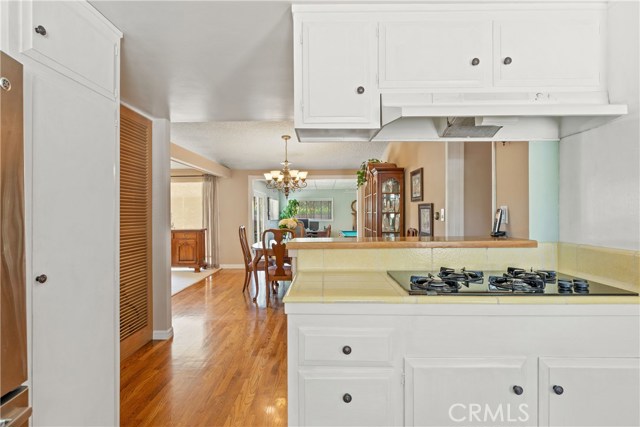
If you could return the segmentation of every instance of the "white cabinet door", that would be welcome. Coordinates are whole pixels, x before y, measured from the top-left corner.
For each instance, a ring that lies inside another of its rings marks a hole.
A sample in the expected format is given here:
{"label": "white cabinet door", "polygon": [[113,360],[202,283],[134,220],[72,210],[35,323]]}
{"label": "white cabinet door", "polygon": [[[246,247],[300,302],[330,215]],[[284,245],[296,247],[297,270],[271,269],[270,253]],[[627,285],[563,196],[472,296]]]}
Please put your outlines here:
{"label": "white cabinet door", "polygon": [[640,359],[636,358],[541,358],[539,364],[539,414],[540,426],[640,426]]}
{"label": "white cabinet door", "polygon": [[535,407],[536,403],[536,390],[535,375],[526,374],[526,358],[406,358],[405,363],[405,426],[458,426],[462,425],[485,426],[513,426],[536,425]]}
{"label": "white cabinet door", "polygon": [[[299,388],[299,424],[306,426],[392,426],[401,424],[401,390],[399,386],[393,387],[394,381],[393,371],[389,369],[338,369],[325,368],[314,370],[310,369],[300,370],[298,374]],[[400,385],[399,374],[395,379],[395,384]]]}
{"label": "white cabinet door", "polygon": [[334,20],[330,22],[318,21],[302,21],[301,26],[301,82],[302,98],[296,108],[299,112],[296,118],[296,127],[303,127],[307,125],[332,124],[348,125],[352,128],[379,128],[379,96],[374,77],[374,70],[376,54],[376,43],[375,24],[370,22],[348,22]]}
{"label": "white cabinet door", "polygon": [[536,14],[529,17],[515,17],[494,22],[494,85],[506,87],[537,87],[541,89],[548,87],[598,87],[604,83],[601,79],[601,69],[603,62],[603,39],[600,30],[600,21],[597,16],[572,15],[568,16],[542,16]]}
{"label": "white cabinet door", "polygon": [[492,61],[491,54],[491,21],[487,20],[482,21],[465,19],[452,19],[441,18],[436,19],[401,22],[385,22],[380,24],[379,68],[380,76],[380,88],[431,88],[476,87],[489,86],[491,82]]}
{"label": "white cabinet door", "polygon": [[104,95],[113,98],[117,96],[118,75],[116,59],[119,34],[112,31],[112,26],[103,21],[107,21],[85,2],[31,1],[22,1],[22,41],[21,52],[30,57],[62,73]]}
{"label": "white cabinet door", "polygon": [[[32,268],[29,282],[32,286],[32,351],[33,357],[32,374],[33,426],[66,426],[117,425],[119,359],[117,327],[118,192],[117,167],[118,140],[117,103],[51,71],[31,72],[27,79],[31,84],[25,103],[32,141]],[[48,277],[44,283],[35,282],[35,278],[43,274]]]}

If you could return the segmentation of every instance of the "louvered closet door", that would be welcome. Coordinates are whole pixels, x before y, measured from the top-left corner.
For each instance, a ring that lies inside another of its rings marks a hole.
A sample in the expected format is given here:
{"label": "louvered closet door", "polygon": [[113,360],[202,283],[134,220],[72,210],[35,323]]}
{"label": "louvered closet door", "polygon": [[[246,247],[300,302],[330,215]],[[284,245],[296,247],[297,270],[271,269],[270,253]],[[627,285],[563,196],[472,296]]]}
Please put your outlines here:
{"label": "louvered closet door", "polygon": [[146,343],[152,339],[152,284],[151,259],[152,255],[151,238],[152,227],[151,204],[151,149],[152,125],[150,121],[125,107],[121,107],[120,170],[120,323],[121,359],[125,358]]}

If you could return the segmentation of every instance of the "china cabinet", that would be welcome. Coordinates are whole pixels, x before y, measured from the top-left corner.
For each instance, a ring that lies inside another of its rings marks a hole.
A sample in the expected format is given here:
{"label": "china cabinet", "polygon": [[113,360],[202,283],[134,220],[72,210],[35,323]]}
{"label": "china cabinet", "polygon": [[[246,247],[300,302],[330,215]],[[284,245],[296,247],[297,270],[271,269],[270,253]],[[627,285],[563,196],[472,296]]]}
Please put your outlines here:
{"label": "china cabinet", "polygon": [[404,236],[404,169],[390,163],[369,164],[367,181],[365,192],[365,237],[397,237]]}

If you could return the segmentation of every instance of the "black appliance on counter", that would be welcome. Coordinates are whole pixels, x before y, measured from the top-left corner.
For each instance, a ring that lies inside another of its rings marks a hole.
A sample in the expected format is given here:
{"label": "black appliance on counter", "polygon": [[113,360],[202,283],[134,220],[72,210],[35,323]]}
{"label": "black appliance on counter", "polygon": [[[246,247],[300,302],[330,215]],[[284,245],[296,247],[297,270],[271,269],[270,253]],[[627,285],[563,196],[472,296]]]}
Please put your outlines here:
{"label": "black appliance on counter", "polygon": [[591,295],[604,296],[639,295],[637,293],[549,270],[538,270],[509,267],[506,272],[500,272],[458,269],[442,267],[436,272],[414,271],[387,271],[388,275],[392,278],[411,295],[452,295],[485,296],[533,295],[544,296],[587,296]]}

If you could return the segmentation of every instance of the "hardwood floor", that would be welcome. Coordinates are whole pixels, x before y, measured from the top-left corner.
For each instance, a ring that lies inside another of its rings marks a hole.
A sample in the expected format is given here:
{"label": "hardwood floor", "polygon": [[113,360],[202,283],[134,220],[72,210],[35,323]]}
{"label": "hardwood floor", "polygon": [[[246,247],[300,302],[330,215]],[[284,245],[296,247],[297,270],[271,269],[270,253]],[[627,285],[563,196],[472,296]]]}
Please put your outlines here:
{"label": "hardwood floor", "polygon": [[287,365],[286,320],[282,298],[284,286],[280,286],[278,297],[271,297],[269,308],[265,308],[264,287],[262,283],[258,305],[252,303],[252,295],[242,293],[244,270],[223,270],[172,297],[174,338],[168,341],[154,341],[147,344],[123,362],[121,369],[121,426],[287,426]]}

